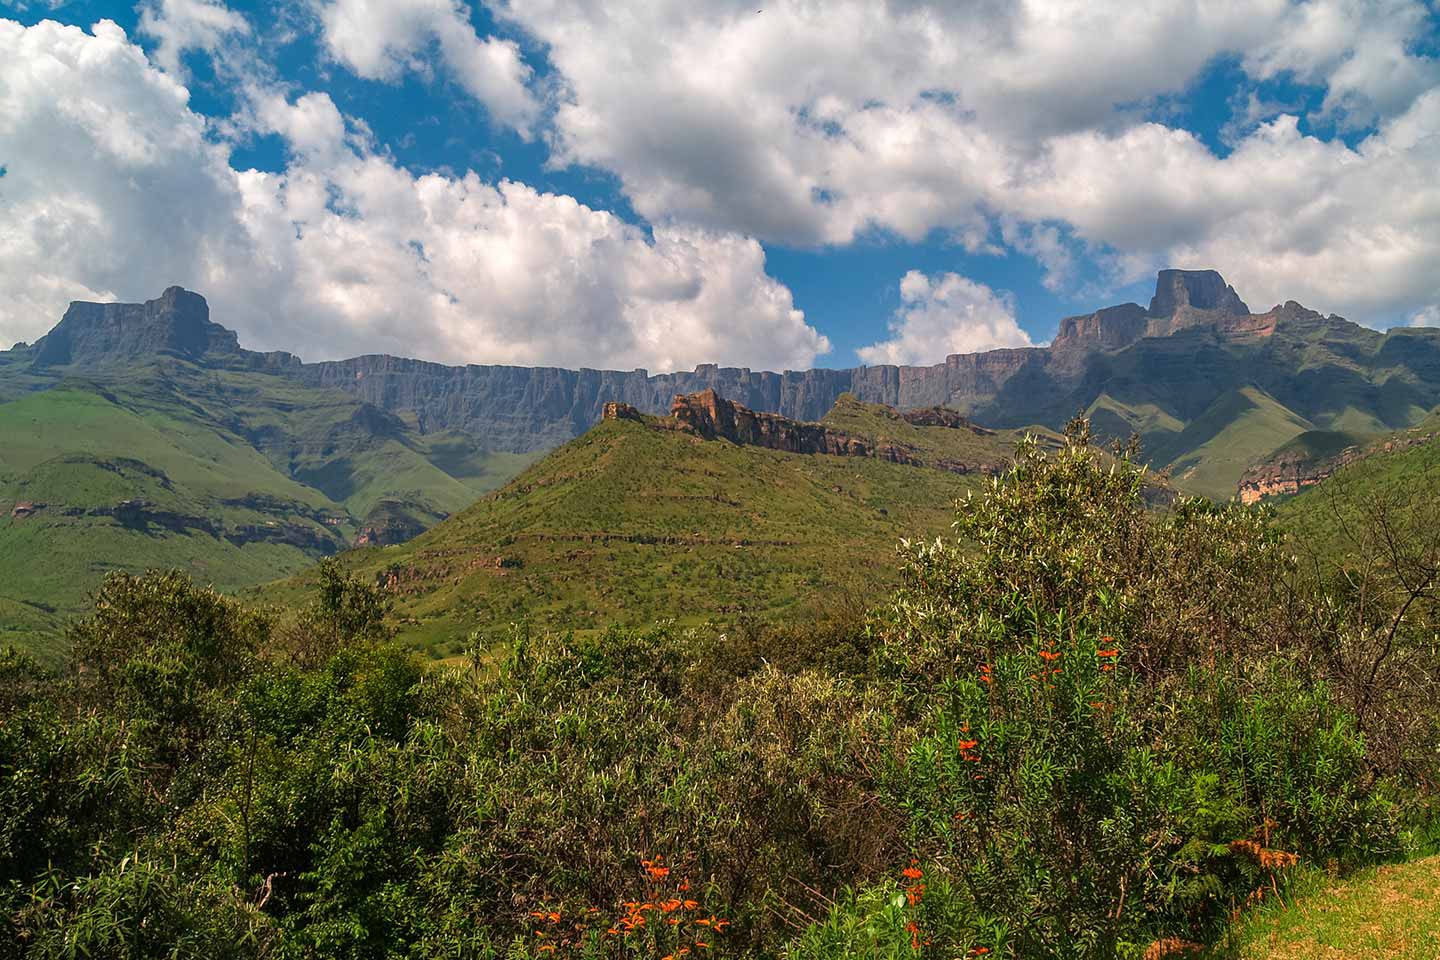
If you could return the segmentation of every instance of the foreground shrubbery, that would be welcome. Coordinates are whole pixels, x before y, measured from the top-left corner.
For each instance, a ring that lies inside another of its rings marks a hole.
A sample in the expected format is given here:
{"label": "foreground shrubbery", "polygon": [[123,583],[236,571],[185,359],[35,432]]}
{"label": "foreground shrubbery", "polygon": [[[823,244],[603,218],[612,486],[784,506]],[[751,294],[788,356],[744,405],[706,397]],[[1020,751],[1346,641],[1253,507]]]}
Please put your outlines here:
{"label": "foreground shrubbery", "polygon": [[[666,630],[517,638],[502,668],[427,669],[387,641],[380,596],[327,568],[315,608],[291,623],[248,612],[176,575],[112,578],[72,634],[73,657],[63,677],[44,674],[13,656],[0,663],[0,870],[8,939],[29,956],[519,957],[846,956],[1138,957],[1151,945],[1214,938],[1235,908],[1271,890],[1295,860],[1338,869],[1396,854],[1430,775],[1421,745],[1368,749],[1359,715],[1382,710],[1328,650],[1347,648],[1357,620],[1335,590],[1306,587],[1263,514],[1184,500],[1157,516],[1144,508],[1141,475],[1122,460],[1106,467],[1078,437],[1050,459],[1025,447],[1014,471],[959,509],[956,540],[905,546],[906,587],[866,622],[718,637]],[[1425,621],[1408,614],[1390,635],[1426,671]],[[1416,666],[1407,683],[1434,683]]]}

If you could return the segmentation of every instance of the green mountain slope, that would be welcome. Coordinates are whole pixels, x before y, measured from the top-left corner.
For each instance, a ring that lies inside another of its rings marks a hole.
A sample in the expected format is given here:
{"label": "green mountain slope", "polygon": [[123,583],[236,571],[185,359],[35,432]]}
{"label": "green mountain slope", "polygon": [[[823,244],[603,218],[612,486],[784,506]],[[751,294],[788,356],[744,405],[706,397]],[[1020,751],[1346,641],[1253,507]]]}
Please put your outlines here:
{"label": "green mountain slope", "polygon": [[1223,395],[1176,434],[1157,444],[1149,453],[1153,459],[1169,468],[1176,482],[1189,489],[1215,499],[1224,500],[1232,496],[1243,473],[1251,463],[1312,428],[1311,424],[1256,387],[1247,386]]}
{"label": "green mountain slope", "polygon": [[[57,650],[56,630],[110,571],[175,566],[227,591],[292,573],[357,541],[388,542],[412,536],[503,483],[531,461],[534,456],[488,453],[471,437],[449,433],[423,434],[416,425],[338,390],[307,387],[267,369],[249,369],[171,350],[106,353],[82,363],[46,363],[44,340],[35,347],[0,355],[0,573],[0,642],[15,642],[44,656]],[[162,309],[127,331],[135,338],[154,337],[154,326],[173,321],[175,311]]]}
{"label": "green mountain slope", "polygon": [[[602,627],[612,623],[639,624],[673,618],[685,623],[823,615],[826,608],[877,597],[895,582],[894,546],[902,535],[930,537],[947,533],[955,500],[980,482],[981,472],[964,474],[867,457],[791,453],[659,428],[662,418],[604,421],[473,506],[405,544],[351,551],[340,557],[345,568],[388,585],[411,639],[440,655],[455,653],[472,629],[497,635],[522,618],[540,628]],[[998,465],[1012,453],[1020,432],[1001,434],[907,423],[888,410],[843,398],[825,425],[867,439],[903,442],[938,459]],[[281,589],[302,597],[310,578],[303,575]]]}

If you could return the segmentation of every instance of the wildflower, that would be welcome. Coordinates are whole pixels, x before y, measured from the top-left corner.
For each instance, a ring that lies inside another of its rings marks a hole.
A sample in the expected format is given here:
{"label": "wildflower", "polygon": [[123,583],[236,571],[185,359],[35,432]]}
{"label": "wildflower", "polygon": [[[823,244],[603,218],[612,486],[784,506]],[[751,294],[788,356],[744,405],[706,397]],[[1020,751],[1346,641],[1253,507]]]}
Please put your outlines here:
{"label": "wildflower", "polygon": [[1063,653],[1046,650],[1041,650],[1039,653],[1040,657],[1044,659],[1048,662],[1051,662],[1061,657]]}
{"label": "wildflower", "polygon": [[962,740],[958,742],[958,748],[961,752],[965,752],[971,750],[978,745],[978,740]]}
{"label": "wildflower", "polygon": [[695,909],[698,905],[698,901],[688,899],[683,901],[683,907],[688,910],[689,909]]}
{"label": "wildflower", "polygon": [[923,873],[918,867],[918,861],[913,859],[910,866],[902,870],[902,876],[908,879],[918,879],[922,877]]}
{"label": "wildflower", "polygon": [[1118,656],[1118,649],[1101,649],[1097,651],[1097,657],[1104,658],[1112,658]]}

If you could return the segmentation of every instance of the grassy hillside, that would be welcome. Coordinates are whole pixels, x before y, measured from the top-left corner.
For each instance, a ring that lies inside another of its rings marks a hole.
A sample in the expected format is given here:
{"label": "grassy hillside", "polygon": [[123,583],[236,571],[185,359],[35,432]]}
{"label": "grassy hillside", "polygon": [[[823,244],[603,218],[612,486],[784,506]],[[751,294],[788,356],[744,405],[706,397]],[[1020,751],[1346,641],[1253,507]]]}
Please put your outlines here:
{"label": "grassy hillside", "polygon": [[1188,488],[1217,500],[1225,500],[1232,496],[1243,473],[1251,463],[1312,428],[1311,424],[1259,389],[1249,385],[1223,395],[1178,433],[1157,445],[1151,454],[1154,460],[1168,467],[1177,481]]}
{"label": "grassy hillside", "polygon": [[320,557],[343,549],[366,529],[394,538],[410,535],[462,508],[520,471],[530,457],[487,454],[471,438],[449,434],[426,436],[396,417],[336,391],[307,389],[270,374],[206,369],[167,357],[83,377],[8,373],[11,383],[24,387],[0,408],[0,638],[46,656],[56,653],[55,628],[82,606],[107,571],[175,567],[227,591],[297,572]]}
{"label": "grassy hillside", "polygon": [[[582,629],[674,619],[682,623],[780,617],[814,618],[858,600],[871,601],[896,582],[896,542],[903,536],[931,537],[948,532],[955,500],[977,486],[980,477],[865,458],[790,454],[718,440],[709,442],[635,421],[607,421],[554,452],[504,488],[405,545],[349,551],[340,558],[348,570],[389,584],[410,639],[442,655],[456,652],[474,628],[500,635],[512,621],[527,619],[535,626]],[[912,426],[886,409],[846,399],[825,422],[854,434],[909,444],[930,456],[1000,463],[1012,452],[1020,431],[985,436],[965,429]],[[289,587],[308,588],[309,575]]]}

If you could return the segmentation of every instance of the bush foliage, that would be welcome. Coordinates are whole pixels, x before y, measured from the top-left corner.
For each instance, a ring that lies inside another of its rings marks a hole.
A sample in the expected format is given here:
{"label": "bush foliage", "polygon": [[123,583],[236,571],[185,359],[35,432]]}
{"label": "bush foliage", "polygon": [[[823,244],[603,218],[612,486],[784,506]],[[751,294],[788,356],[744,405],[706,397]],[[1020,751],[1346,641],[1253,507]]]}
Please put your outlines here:
{"label": "bush foliage", "polygon": [[[670,629],[534,636],[518,625],[506,660],[494,669],[477,648],[464,666],[427,667],[390,639],[382,594],[325,566],[314,606],[295,617],[256,613],[174,574],[112,577],[71,633],[73,656],[58,676],[12,654],[0,659],[0,886],[8,941],[25,957],[700,957],[1135,957],[1218,935],[1235,909],[1273,892],[1297,861],[1340,870],[1400,852],[1414,799],[1433,779],[1420,749],[1374,750],[1360,717],[1386,709],[1330,655],[1379,615],[1351,616],[1338,590],[1304,580],[1266,513],[1186,499],[1154,510],[1143,473],[1123,455],[1098,456],[1079,423],[1059,452],[1022,444],[1013,469],[958,507],[954,539],[901,545],[904,587],[865,618],[717,635]],[[1433,692],[1433,672],[1406,681]]]}

